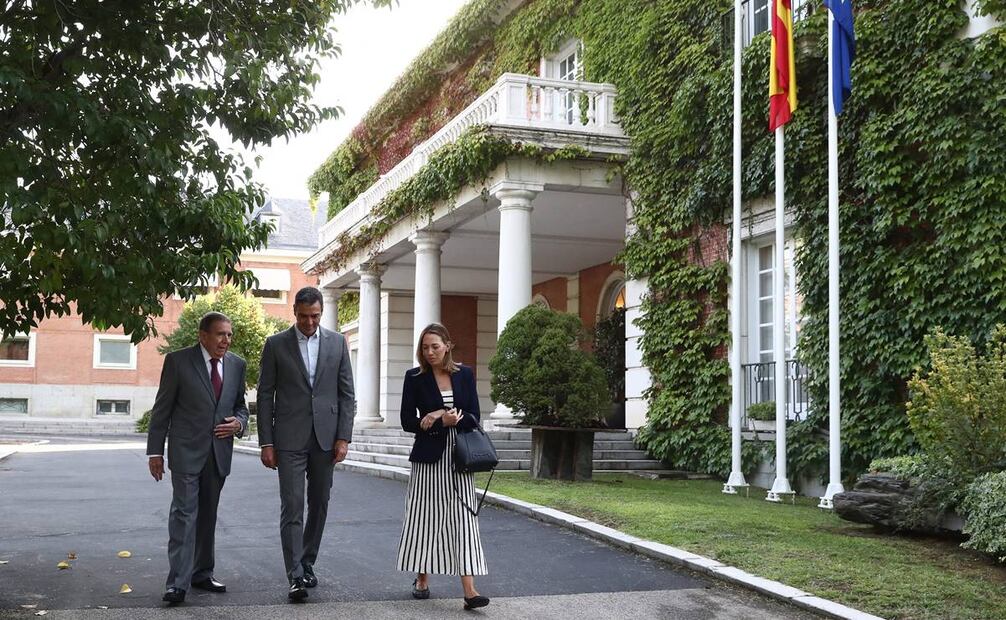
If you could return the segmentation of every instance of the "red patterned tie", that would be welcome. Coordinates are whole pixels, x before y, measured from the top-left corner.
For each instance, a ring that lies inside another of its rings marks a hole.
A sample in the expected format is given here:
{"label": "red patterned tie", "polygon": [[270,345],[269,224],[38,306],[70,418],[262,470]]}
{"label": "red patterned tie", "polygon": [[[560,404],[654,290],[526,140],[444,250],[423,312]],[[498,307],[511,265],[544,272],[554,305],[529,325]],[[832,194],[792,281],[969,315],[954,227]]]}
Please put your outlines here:
{"label": "red patterned tie", "polygon": [[222,379],[218,368],[219,360],[215,358],[211,358],[211,380],[213,387],[216,401],[219,401],[222,390]]}

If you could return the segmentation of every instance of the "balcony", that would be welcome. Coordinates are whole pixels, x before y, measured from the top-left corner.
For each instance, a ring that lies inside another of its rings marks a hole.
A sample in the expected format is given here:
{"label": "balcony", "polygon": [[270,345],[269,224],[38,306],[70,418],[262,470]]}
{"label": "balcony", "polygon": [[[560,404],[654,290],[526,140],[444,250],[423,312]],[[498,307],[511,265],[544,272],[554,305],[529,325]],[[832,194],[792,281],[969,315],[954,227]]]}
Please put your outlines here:
{"label": "balcony", "polygon": [[609,84],[549,79],[526,75],[508,73],[501,76],[494,85],[436,133],[421,144],[321,228],[319,238],[322,255],[330,244],[343,232],[353,232],[365,223],[370,212],[385,197],[419,171],[433,153],[445,145],[456,141],[467,128],[477,125],[486,125],[504,135],[552,148],[575,144],[586,146],[604,155],[627,153],[627,142],[614,111],[616,88]]}
{"label": "balcony", "polygon": [[[750,405],[765,402],[775,401],[775,362],[742,364],[743,392],[742,428],[748,428],[747,410]],[[785,385],[787,420],[802,420],[809,409],[809,396],[807,388],[809,373],[807,366],[795,359],[786,360]]]}

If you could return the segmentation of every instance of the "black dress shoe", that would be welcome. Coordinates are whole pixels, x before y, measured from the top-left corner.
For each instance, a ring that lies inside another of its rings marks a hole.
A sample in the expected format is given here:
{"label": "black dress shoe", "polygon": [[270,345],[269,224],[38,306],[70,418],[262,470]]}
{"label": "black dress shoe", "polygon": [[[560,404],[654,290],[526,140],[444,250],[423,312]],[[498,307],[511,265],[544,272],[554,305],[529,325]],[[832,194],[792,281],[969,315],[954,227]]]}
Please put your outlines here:
{"label": "black dress shoe", "polygon": [[288,593],[288,598],[292,601],[297,602],[305,600],[308,596],[308,594],[305,583],[303,578],[294,578],[291,583]]}
{"label": "black dress shoe", "polygon": [[195,588],[217,593],[221,593],[226,592],[226,586],[211,577],[200,581],[194,581],[191,585]]}
{"label": "black dress shoe", "polygon": [[315,588],[318,584],[318,580],[315,574],[311,565],[305,564],[303,566],[303,571],[304,575],[303,579],[305,587],[310,588]]}
{"label": "black dress shoe", "polygon": [[184,602],[186,591],[176,587],[172,587],[167,589],[162,598],[162,600],[171,604],[178,604]]}
{"label": "black dress shoe", "polygon": [[488,605],[490,601],[486,596],[479,595],[470,598],[464,597],[464,609],[469,610],[484,607]]}
{"label": "black dress shoe", "polygon": [[430,595],[430,591],[428,587],[422,589],[418,588],[418,579],[413,581],[412,595],[415,599],[424,600],[429,599]]}

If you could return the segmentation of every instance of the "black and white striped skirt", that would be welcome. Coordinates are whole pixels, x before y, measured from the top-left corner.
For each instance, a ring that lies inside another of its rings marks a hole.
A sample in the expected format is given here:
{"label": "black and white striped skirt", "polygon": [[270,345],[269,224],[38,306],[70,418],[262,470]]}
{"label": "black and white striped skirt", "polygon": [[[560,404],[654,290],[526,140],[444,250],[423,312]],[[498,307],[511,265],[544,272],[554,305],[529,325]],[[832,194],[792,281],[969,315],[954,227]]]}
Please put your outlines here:
{"label": "black and white striped skirt", "polygon": [[437,463],[412,463],[405,517],[398,557],[398,570],[407,572],[466,576],[488,574],[486,563],[480,539],[478,520],[460,503],[459,494],[464,498],[464,502],[474,510],[478,502],[473,474],[459,474],[453,470],[453,450],[455,443],[456,428],[449,428],[445,451]]}

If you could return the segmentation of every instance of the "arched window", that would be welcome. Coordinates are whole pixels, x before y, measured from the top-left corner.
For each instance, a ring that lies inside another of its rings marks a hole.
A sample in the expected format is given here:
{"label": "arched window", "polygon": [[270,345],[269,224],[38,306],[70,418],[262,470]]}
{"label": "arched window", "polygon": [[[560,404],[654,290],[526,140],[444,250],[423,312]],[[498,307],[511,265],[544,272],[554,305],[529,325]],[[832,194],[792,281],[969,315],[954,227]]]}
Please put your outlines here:
{"label": "arched window", "polygon": [[602,293],[599,299],[597,315],[598,320],[603,319],[611,315],[617,309],[626,307],[625,277],[623,273],[619,272],[615,272],[610,275],[602,289]]}
{"label": "arched window", "polygon": [[531,304],[537,305],[547,309],[551,309],[550,305],[546,297],[539,293],[533,296]]}

